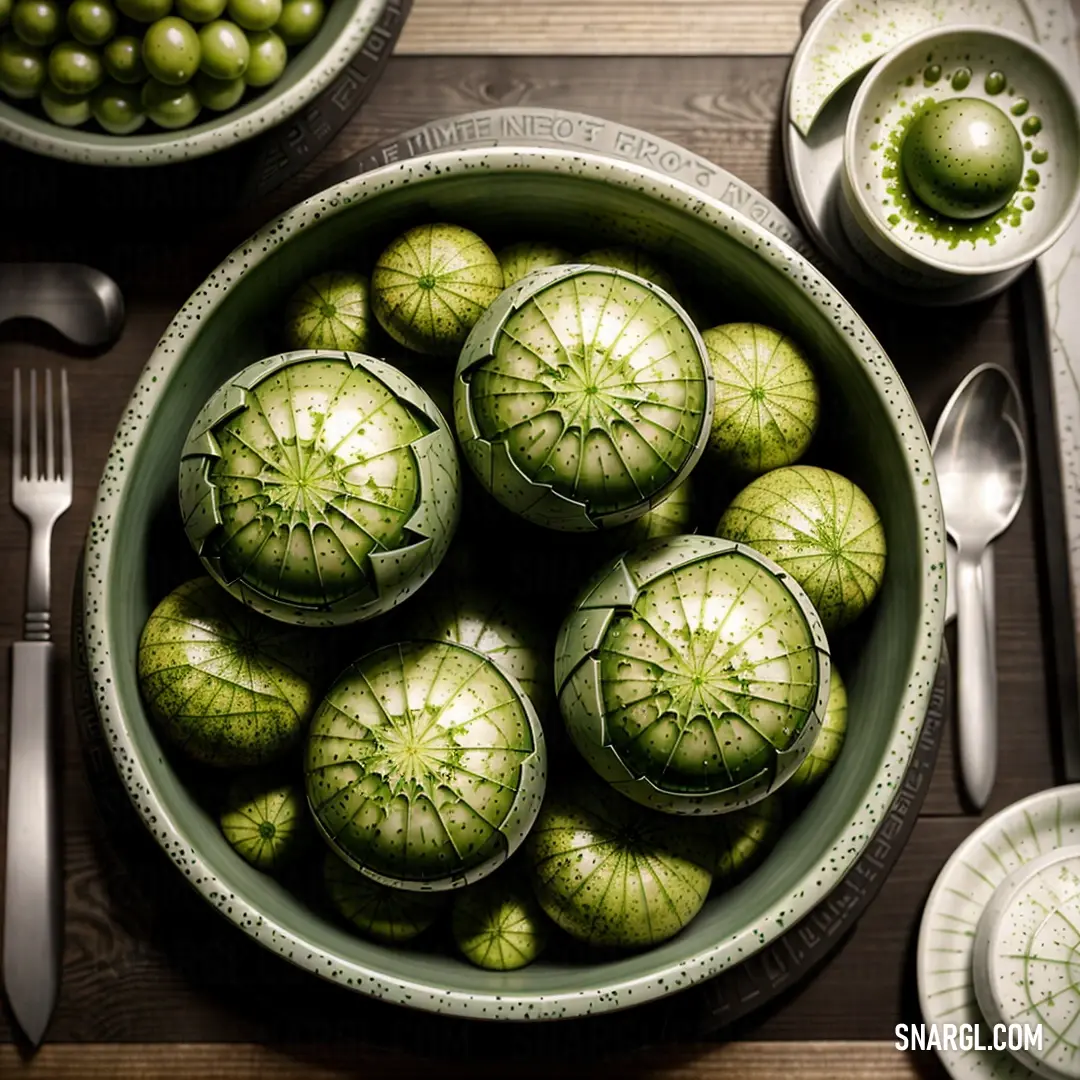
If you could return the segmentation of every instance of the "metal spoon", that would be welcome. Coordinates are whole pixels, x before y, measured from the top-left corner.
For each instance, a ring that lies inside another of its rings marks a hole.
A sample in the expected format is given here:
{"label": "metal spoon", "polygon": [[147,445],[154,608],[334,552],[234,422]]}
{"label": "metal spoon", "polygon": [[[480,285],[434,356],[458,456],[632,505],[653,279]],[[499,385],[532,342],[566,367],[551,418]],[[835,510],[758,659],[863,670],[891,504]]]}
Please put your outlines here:
{"label": "metal spoon", "polygon": [[997,365],[985,364],[972,371],[959,386],[944,409],[933,444],[935,465],[941,492],[947,532],[956,544],[956,584],[959,682],[958,699],[960,768],[964,786],[972,805],[981,810],[989,799],[996,771],[997,747],[997,713],[996,670],[992,645],[994,627],[988,617],[984,559],[989,544],[1011,524],[1023,500],[1027,474],[1026,449],[1015,416],[1019,416],[1019,396],[1010,376]]}
{"label": "metal spoon", "polygon": [[120,289],[109,276],[91,267],[72,263],[0,263],[0,323],[17,318],[31,318],[45,322],[77,345],[89,348],[107,345],[118,337],[124,323],[124,303]]}

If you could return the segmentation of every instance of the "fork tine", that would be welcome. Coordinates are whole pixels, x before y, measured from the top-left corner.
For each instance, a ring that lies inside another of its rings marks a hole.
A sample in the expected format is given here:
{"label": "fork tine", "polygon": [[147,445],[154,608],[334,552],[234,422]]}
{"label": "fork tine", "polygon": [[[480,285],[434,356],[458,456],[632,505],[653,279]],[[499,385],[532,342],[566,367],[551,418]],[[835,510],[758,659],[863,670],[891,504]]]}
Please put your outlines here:
{"label": "fork tine", "polygon": [[12,458],[12,488],[22,478],[22,438],[20,370],[15,368],[13,378],[13,435]]}
{"label": "fork tine", "polygon": [[45,373],[45,448],[46,458],[45,475],[47,480],[52,481],[56,478],[56,468],[54,438],[54,416],[52,371],[48,368]]}
{"label": "fork tine", "polygon": [[68,382],[66,369],[61,369],[61,412],[62,434],[62,478],[71,484],[73,476],[71,421]]}
{"label": "fork tine", "polygon": [[29,425],[29,477],[31,481],[37,481],[40,477],[39,468],[37,403],[37,369],[31,369],[30,376],[30,402]]}

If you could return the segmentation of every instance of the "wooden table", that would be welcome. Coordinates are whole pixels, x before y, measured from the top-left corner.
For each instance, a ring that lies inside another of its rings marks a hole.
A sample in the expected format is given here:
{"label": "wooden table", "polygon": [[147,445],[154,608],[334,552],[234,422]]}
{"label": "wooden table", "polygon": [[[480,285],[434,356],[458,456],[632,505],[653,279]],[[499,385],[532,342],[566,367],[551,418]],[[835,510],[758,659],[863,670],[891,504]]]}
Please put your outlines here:
{"label": "wooden table", "polygon": [[[0,190],[7,190],[0,258],[73,259],[97,264],[118,278],[130,308],[122,339],[103,355],[63,360],[64,344],[32,327],[0,327],[0,431],[10,431],[10,372],[15,365],[67,363],[75,405],[76,497],[54,538],[55,620],[63,677],[67,679],[69,608],[78,556],[107,448],[137,374],[175,310],[228,250],[321,171],[372,142],[430,119],[483,107],[528,103],[590,112],[665,136],[717,161],[794,213],[784,187],[777,120],[788,56],[798,37],[800,0],[417,0],[397,52],[368,104],[322,157],[272,200],[224,223],[155,207],[156,179],[99,175],[88,188],[71,190],[57,165],[0,148]],[[28,1062],[14,1044],[8,1016],[0,1017],[0,1074],[68,1077],[169,1076],[397,1075],[504,1076],[507,1063],[466,1064],[446,1048],[329,1041],[318,1025],[301,1018],[324,1009],[323,989],[288,972],[281,992],[297,993],[295,1027],[237,997],[238,966],[251,965],[271,986],[287,966],[243,941],[175,878],[129,866],[99,816],[80,752],[71,706],[64,696],[64,799],[67,929],[62,997],[44,1049]],[[894,1024],[919,1020],[913,973],[914,939],[924,898],[947,856],[979,821],[958,802],[954,755],[947,733],[931,789],[910,841],[881,894],[824,972],[740,1029],[735,1042],[669,1046],[605,1066],[621,1074],[699,1080],[795,1075],[806,1078],[943,1076],[934,1059],[897,1053],[892,1046]],[[1034,490],[1000,544],[998,560],[1001,772],[988,813],[1055,782],[1045,599],[1048,588],[1037,547],[1038,496]],[[852,296],[905,379],[928,426],[955,385],[975,364],[991,360],[1012,369],[1026,388],[1026,365],[1013,336],[1018,299],[1011,293],[969,309],[896,317],[885,304]],[[7,585],[0,600],[0,635],[8,642],[20,635],[26,531],[8,504],[7,437],[0,439],[0,555]],[[331,992],[333,1017],[365,1016],[370,1003]],[[547,1062],[512,1066],[521,1076],[572,1075],[571,1069]],[[212,935],[213,951],[195,944],[203,933]],[[4,664],[0,692],[6,701],[8,670]],[[306,1047],[267,1048],[283,1041]]]}

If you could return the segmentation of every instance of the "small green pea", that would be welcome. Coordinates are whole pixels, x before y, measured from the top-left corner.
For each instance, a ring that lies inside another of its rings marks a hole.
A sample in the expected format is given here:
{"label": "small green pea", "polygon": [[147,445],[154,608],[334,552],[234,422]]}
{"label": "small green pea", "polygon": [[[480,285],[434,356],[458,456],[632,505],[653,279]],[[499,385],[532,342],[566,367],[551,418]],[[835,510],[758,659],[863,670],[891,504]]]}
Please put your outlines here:
{"label": "small green pea", "polygon": [[140,23],[152,23],[168,15],[172,8],[173,0],[116,0],[118,8],[123,14]]}
{"label": "small green pea", "polygon": [[192,84],[199,101],[205,107],[216,112],[226,111],[236,106],[242,98],[247,88],[247,84],[242,77],[226,80],[214,78],[201,71]]}
{"label": "small green pea", "polygon": [[145,123],[146,115],[142,104],[140,88],[130,85],[125,85],[114,81],[105,84],[94,93],[91,102],[92,113],[98,124],[107,132],[114,135],[126,135],[134,133]]}
{"label": "small green pea", "polygon": [[313,38],[323,23],[325,12],[324,0],[285,0],[279,20],[274,28],[286,45],[297,46],[305,44]]}
{"label": "small green pea", "polygon": [[125,84],[141,83],[148,75],[142,59],[140,40],[134,36],[124,35],[113,38],[105,45],[103,51],[103,61],[106,71],[115,81]]}
{"label": "small green pea", "polygon": [[42,88],[40,98],[43,110],[54,123],[66,127],[77,127],[90,119],[91,115],[90,99],[88,94],[67,94],[59,90],[51,82],[46,82]]}
{"label": "small green pea", "polygon": [[74,0],[67,12],[67,25],[70,32],[78,41],[88,45],[102,45],[112,38],[116,31],[118,19],[116,10],[108,0]]}
{"label": "small green pea", "polygon": [[236,24],[223,20],[217,20],[202,27],[199,33],[199,38],[201,53],[200,70],[213,78],[228,80],[239,78],[246,71],[250,56],[250,45],[243,31]]}
{"label": "small green pea", "polygon": [[225,10],[227,0],[176,0],[176,10],[177,14],[193,23],[200,24],[210,22],[221,17]]}
{"label": "small green pea", "polygon": [[142,86],[141,101],[148,117],[160,127],[171,130],[182,128],[191,124],[197,117],[201,109],[199,101],[190,83],[180,86],[166,84],[151,78]]}
{"label": "small green pea", "polygon": [[266,30],[249,34],[250,58],[244,77],[248,85],[254,87],[265,87],[276,81],[283,74],[287,61],[287,49],[284,42],[274,31]]}
{"label": "small green pea", "polygon": [[102,61],[96,52],[91,48],[73,40],[65,40],[54,46],[49,55],[48,62],[48,71],[49,79],[58,90],[68,94],[88,94],[100,84],[104,76]]}
{"label": "small green pea", "polygon": [[259,31],[271,29],[279,20],[282,10],[282,0],[228,0],[227,9],[232,20],[245,29],[251,31]]}
{"label": "small green pea", "polygon": [[201,56],[199,36],[190,24],[177,16],[169,16],[157,21],[148,28],[142,43],[142,57],[150,76],[167,85],[183,85],[192,79],[199,68]]}
{"label": "small green pea", "polygon": [[63,22],[59,7],[55,0],[16,0],[11,15],[12,30],[27,44],[37,46],[47,46],[56,41],[61,34]]}
{"label": "small green pea", "polygon": [[13,34],[7,34],[0,43],[0,91],[14,99],[30,99],[37,96],[46,79],[46,61],[43,51],[38,47],[28,45]]}

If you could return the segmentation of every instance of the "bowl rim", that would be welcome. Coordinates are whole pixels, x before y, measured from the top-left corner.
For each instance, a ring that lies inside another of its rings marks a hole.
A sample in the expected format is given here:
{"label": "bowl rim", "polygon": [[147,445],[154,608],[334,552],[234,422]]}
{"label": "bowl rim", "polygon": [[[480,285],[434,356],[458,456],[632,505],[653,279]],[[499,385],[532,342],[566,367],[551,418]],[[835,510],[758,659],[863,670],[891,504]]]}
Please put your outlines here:
{"label": "bowl rim", "polygon": [[1058,83],[1075,124],[1077,144],[1080,148],[1080,98],[1071,82],[1059,72],[1053,60],[1040,44],[1014,32],[975,23],[958,23],[926,30],[899,43],[878,59],[863,78],[852,101],[844,131],[843,160],[844,192],[853,195],[859,209],[879,238],[885,241],[883,250],[933,270],[964,278],[985,276],[1005,272],[1030,263],[1060,239],[1080,210],[1080,178],[1075,182],[1071,198],[1066,209],[1054,227],[1041,239],[1011,257],[976,266],[953,263],[936,257],[904,242],[883,224],[872,208],[855,174],[854,164],[857,149],[856,120],[887,66],[904,53],[919,51],[928,41],[968,33],[1005,40],[1034,55]]}
{"label": "bowl rim", "polygon": [[[179,310],[143,369],[119,425],[96,496],[84,558],[83,598],[88,672],[102,728],[128,795],[158,843],[208,901],[223,891],[229,895],[229,918],[241,929],[309,971],[353,989],[428,1011],[482,1019],[553,1019],[611,1011],[647,1001],[704,980],[739,962],[786,931],[836,886],[867,846],[889,811],[919,739],[930,702],[943,639],[945,542],[940,501],[928,439],[908,392],[876,339],[841,293],[813,265],[785,242],[724,202],[694,186],[631,163],[591,153],[538,147],[475,147],[395,162],[342,181],[283,212],[226,257]],[[887,414],[894,434],[910,464],[909,477],[925,567],[918,589],[921,642],[911,648],[900,706],[894,711],[887,747],[859,805],[823,856],[783,897],[726,938],[681,958],[661,960],[650,971],[582,989],[544,991],[463,991],[396,974],[389,965],[348,960],[266,916],[232,883],[217,878],[161,796],[146,768],[154,749],[141,746],[117,693],[116,663],[110,653],[109,587],[116,572],[110,520],[119,509],[125,480],[139,454],[153,412],[183,364],[169,341],[215,311],[245,270],[263,262],[283,242],[318,217],[323,222],[366,196],[449,176],[474,175],[486,171],[586,178],[655,197],[678,210],[700,218],[766,260],[841,329]]]}
{"label": "bowl rim", "polygon": [[340,76],[374,29],[390,0],[337,0],[341,3],[352,3],[355,8],[335,38],[300,79],[282,93],[274,93],[273,86],[238,110],[212,114],[211,118],[185,131],[157,131],[151,134],[116,135],[61,126],[28,113],[0,97],[0,138],[23,150],[57,159],[88,165],[121,166],[149,166],[193,160],[252,139],[291,118]]}

